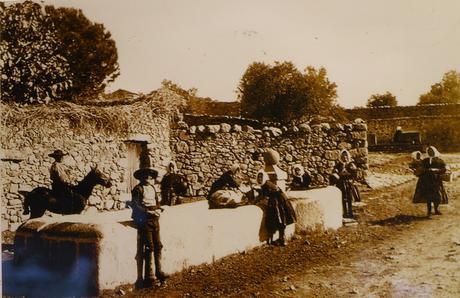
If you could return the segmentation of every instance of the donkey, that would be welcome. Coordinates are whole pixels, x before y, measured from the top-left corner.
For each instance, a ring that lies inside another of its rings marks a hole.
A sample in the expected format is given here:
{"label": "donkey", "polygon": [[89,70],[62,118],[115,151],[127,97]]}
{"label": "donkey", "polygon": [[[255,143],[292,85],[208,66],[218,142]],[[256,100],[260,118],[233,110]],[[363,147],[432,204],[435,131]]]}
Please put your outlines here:
{"label": "donkey", "polygon": [[101,185],[105,187],[111,187],[111,182],[97,167],[91,167],[90,172],[75,186],[72,189],[72,195],[65,197],[57,197],[50,189],[43,187],[38,187],[29,192],[21,192],[25,196],[24,203],[24,210],[23,214],[31,214],[29,219],[41,217],[48,210],[54,213],[65,214],[80,214],[84,209],[87,203],[88,199],[96,185]]}

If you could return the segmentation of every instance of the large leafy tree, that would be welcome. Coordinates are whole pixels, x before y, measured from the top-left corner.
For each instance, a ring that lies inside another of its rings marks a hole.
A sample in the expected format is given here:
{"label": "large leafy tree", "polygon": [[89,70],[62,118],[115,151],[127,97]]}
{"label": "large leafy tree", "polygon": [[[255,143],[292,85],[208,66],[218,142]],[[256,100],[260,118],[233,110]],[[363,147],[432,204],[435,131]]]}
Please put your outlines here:
{"label": "large leafy tree", "polygon": [[286,122],[306,117],[312,117],[318,115],[328,116],[334,113],[334,109],[337,107],[336,102],[337,95],[336,90],[336,84],[329,81],[325,68],[316,69],[313,67],[309,67],[303,72],[299,71],[292,62],[276,62],[273,66],[258,62],[254,62],[247,69],[240,81],[238,89],[238,95],[241,102],[241,110],[243,116],[257,119],[281,122]]}
{"label": "large leafy tree", "polygon": [[386,93],[382,94],[375,94],[370,97],[367,102],[367,107],[378,107],[387,106],[394,107],[398,105],[396,97],[391,93],[387,91]]}
{"label": "large leafy tree", "polygon": [[111,38],[111,33],[106,30],[102,24],[94,23],[87,19],[81,10],[72,8],[56,8],[53,6],[46,6],[46,10],[54,24],[60,41],[62,46],[59,49],[59,54],[66,58],[69,63],[73,85],[68,94],[73,97],[78,97],[91,96],[102,92],[105,88],[106,84],[114,80],[119,74],[118,56],[115,41]]}
{"label": "large leafy tree", "polygon": [[428,104],[451,103],[460,103],[460,73],[454,70],[451,70],[444,74],[442,81],[431,86],[431,90],[425,94],[422,94],[419,99],[418,105]]}
{"label": "large leafy tree", "polygon": [[1,100],[25,103],[45,103],[51,100],[61,99],[65,91],[71,87],[71,79],[69,73],[69,65],[66,59],[59,52],[61,45],[59,39],[56,34],[51,19],[43,11],[40,5],[29,1],[6,6],[0,2],[0,25],[1,29],[0,50],[1,84]]}

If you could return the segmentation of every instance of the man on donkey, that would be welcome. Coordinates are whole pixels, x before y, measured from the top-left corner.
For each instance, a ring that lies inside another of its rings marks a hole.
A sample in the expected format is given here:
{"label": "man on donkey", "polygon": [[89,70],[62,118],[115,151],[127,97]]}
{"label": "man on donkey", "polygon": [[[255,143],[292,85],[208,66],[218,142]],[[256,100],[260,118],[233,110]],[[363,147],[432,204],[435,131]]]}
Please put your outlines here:
{"label": "man on donkey", "polygon": [[58,149],[48,155],[55,160],[51,166],[50,171],[50,178],[52,182],[51,186],[52,192],[55,198],[71,197],[73,194],[72,190],[73,186],[70,179],[66,168],[63,162],[63,157],[68,154],[62,151],[62,150]]}

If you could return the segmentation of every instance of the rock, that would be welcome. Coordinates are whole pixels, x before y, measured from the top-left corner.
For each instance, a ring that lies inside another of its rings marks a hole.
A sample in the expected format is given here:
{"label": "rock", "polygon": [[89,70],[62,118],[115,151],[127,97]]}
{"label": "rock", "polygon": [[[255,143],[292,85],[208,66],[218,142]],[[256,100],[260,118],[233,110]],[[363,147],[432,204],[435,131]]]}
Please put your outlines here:
{"label": "rock", "polygon": [[9,191],[11,193],[18,193],[19,188],[19,184],[10,184]]}
{"label": "rock", "polygon": [[197,129],[197,127],[195,126],[191,126],[189,129],[189,133],[191,134],[195,134]]}
{"label": "rock", "polygon": [[15,206],[22,205],[22,201],[19,199],[11,199],[13,200],[9,200],[8,203],[9,206]]}
{"label": "rock", "polygon": [[218,133],[220,129],[220,125],[205,125],[206,129],[205,131],[213,134]]}
{"label": "rock", "polygon": [[339,154],[340,154],[339,150],[327,150],[324,155],[324,157],[325,159],[334,161],[338,159],[339,158]]}
{"label": "rock", "polygon": [[177,124],[178,128],[183,129],[188,129],[188,125],[187,123],[183,121],[179,121]]}
{"label": "rock", "polygon": [[254,132],[254,128],[248,125],[243,125],[242,130],[245,132]]}
{"label": "rock", "polygon": [[311,128],[308,124],[304,123],[303,123],[299,125],[298,128],[301,132],[309,133],[311,132]]}
{"label": "rock", "polygon": [[240,132],[242,131],[242,127],[240,125],[234,124],[232,128],[233,131],[236,132]]}
{"label": "rock", "polygon": [[328,123],[321,123],[321,127],[323,131],[329,131],[331,128],[330,124]]}
{"label": "rock", "polygon": [[231,131],[231,125],[230,125],[226,123],[221,123],[220,126],[220,132],[226,133]]}

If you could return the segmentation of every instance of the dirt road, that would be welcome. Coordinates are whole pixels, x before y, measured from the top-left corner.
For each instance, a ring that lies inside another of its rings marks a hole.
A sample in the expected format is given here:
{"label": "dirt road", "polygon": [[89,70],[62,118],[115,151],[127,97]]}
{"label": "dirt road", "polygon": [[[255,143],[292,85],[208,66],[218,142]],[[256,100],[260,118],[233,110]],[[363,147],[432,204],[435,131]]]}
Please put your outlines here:
{"label": "dirt road", "polygon": [[[314,268],[305,274],[291,279],[291,283],[298,289],[291,296],[306,297],[313,296],[350,297],[460,297],[460,203],[452,197],[451,205],[444,207],[444,215],[432,217],[429,221],[418,217],[407,218],[407,222],[393,225],[395,235],[394,239],[385,240],[373,247],[366,248],[339,266],[333,266],[319,272]],[[460,184],[457,180],[457,185],[451,187],[451,194],[460,194]],[[311,283],[325,285],[324,290],[310,287]]]}

